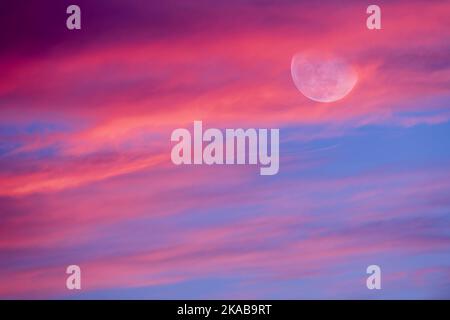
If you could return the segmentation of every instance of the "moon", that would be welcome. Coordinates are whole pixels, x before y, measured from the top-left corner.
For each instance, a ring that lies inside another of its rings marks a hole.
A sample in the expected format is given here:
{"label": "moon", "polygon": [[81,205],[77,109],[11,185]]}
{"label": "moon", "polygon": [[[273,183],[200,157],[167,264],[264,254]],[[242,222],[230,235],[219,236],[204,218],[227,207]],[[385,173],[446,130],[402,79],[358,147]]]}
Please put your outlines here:
{"label": "moon", "polygon": [[291,64],[291,74],[295,85],[300,92],[308,98],[314,101],[328,103],[340,100],[349,94],[357,82],[358,78],[356,71],[347,63],[342,59],[335,57],[324,57],[302,54],[299,53],[293,56]]}

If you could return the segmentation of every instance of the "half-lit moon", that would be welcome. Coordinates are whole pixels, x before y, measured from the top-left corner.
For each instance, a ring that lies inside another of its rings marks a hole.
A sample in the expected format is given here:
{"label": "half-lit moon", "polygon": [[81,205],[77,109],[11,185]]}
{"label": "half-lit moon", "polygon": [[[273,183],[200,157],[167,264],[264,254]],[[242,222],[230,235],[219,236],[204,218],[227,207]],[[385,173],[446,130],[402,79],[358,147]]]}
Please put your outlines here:
{"label": "half-lit moon", "polygon": [[293,80],[298,90],[307,97],[312,100],[320,102],[333,102],[341,99],[348,95],[355,85],[358,79],[356,71],[347,63],[341,59],[333,57],[322,57],[310,55],[297,54],[292,58],[291,67],[291,72]]}

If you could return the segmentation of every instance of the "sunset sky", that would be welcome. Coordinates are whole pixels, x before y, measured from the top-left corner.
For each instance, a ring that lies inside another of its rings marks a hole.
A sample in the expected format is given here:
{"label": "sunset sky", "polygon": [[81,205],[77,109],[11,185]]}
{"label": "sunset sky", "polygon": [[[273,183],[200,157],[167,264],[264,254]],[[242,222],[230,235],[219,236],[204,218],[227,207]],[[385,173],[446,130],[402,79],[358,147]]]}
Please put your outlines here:
{"label": "sunset sky", "polygon": [[[366,29],[366,7],[373,2],[360,1],[242,0],[213,1],[76,0],[0,1],[0,298],[117,299],[391,299],[450,299],[450,1],[376,1],[382,12],[382,30]],[[177,128],[191,128],[196,119],[211,128],[280,128],[280,170],[275,176],[260,176],[258,166],[174,165],[171,160],[171,132]],[[343,57],[356,71],[359,81],[344,99],[329,103],[313,102],[298,91],[291,77],[291,58],[298,53]],[[66,266],[78,264],[82,271],[82,290],[66,290]],[[72,3],[81,6],[81,30],[66,29],[66,8]],[[373,263],[382,269],[382,290],[368,290],[366,268]]]}

